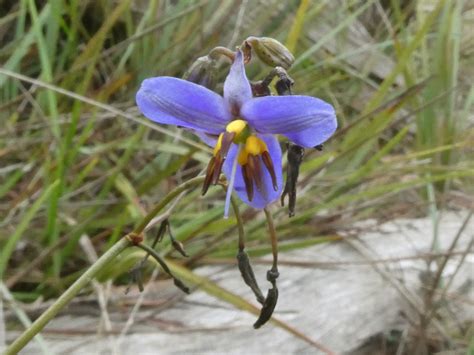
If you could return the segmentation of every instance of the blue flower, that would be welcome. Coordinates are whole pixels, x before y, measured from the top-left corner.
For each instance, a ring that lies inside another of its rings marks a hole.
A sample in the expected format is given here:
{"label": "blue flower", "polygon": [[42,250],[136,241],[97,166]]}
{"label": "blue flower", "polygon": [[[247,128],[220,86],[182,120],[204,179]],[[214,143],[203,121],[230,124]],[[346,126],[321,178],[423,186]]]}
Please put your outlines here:
{"label": "blue flower", "polygon": [[[276,134],[284,135],[291,141],[303,147],[313,147],[326,141],[336,130],[337,124],[334,108],[329,104],[319,99],[301,95],[253,97],[250,84],[246,76],[243,55],[239,49],[225,81],[223,97],[199,85],[183,80],[171,77],[157,77],[144,80],[136,96],[136,101],[139,108],[146,117],[158,123],[176,125],[193,130],[201,137],[216,136],[213,156],[208,165],[203,191],[203,195],[211,183],[216,184],[222,169],[229,182],[226,200],[225,217],[228,213],[231,191],[235,190],[240,199],[252,207],[260,209],[277,200],[281,193],[283,185],[282,172],[282,154]],[[209,144],[209,139],[203,140]]]}

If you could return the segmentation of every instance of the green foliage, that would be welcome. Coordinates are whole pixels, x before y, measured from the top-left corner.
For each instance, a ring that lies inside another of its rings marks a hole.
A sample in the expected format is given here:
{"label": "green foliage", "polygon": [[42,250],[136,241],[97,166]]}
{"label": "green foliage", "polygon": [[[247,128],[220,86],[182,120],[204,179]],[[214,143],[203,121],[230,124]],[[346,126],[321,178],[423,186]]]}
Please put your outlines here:
{"label": "green foliage", "polygon": [[[100,254],[129,230],[176,185],[198,174],[204,168],[210,150],[191,135],[178,129],[157,127],[140,119],[133,97],[142,79],[156,75],[181,76],[195,59],[219,44],[232,47],[250,35],[274,37],[289,44],[297,60],[289,73],[295,81],[294,92],[322,97],[337,107],[340,130],[321,152],[307,150],[301,172],[296,217],[289,219],[285,208],[274,208],[280,240],[290,249],[336,240],[335,229],[348,227],[360,218],[392,218],[401,212],[409,192],[411,207],[404,215],[429,214],[427,191],[434,191],[434,203],[442,207],[453,193],[472,193],[473,161],[468,148],[472,141],[472,39],[466,31],[469,9],[460,1],[438,1],[390,2],[383,7],[376,1],[325,2],[273,1],[274,6],[257,7],[250,1],[241,21],[235,15],[239,9],[239,1],[106,1],[4,1],[0,6],[0,117],[2,124],[0,131],[0,271],[14,293],[30,292],[35,295],[55,296],[74,279],[67,278],[88,266],[78,240],[83,236],[89,237]],[[170,219],[177,238],[185,243],[194,263],[204,257],[225,258],[236,253],[237,231],[234,221],[221,219],[223,192],[216,187],[203,199],[197,189],[184,196]],[[269,251],[262,214],[242,206],[250,248],[256,256]],[[254,63],[248,68],[252,79],[260,79],[270,68]],[[36,84],[19,80],[6,69],[41,81]],[[221,64],[220,79],[226,76],[227,64]],[[166,242],[162,252],[176,256]],[[189,278],[188,269],[178,269]]]}

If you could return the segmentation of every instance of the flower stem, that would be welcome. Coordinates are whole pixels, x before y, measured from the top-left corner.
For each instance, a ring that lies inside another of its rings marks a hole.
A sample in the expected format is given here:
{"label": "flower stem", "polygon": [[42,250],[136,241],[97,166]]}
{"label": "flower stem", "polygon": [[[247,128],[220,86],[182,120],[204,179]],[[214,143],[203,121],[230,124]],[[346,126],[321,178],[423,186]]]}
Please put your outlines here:
{"label": "flower stem", "polygon": [[142,233],[152,219],[170,202],[182,192],[196,185],[200,184],[204,181],[205,177],[201,175],[189,180],[182,184],[177,187],[167,195],[156,205],[152,211],[145,216],[141,222],[133,232],[136,234]]}
{"label": "flower stem", "polygon": [[152,219],[170,202],[182,192],[203,182],[205,176],[198,176],[178,186],[161,200],[143,219],[139,225],[130,233],[120,240],[107,251],[82,275],[27,329],[6,349],[5,355],[12,355],[16,354],[25,347],[28,342],[45,327],[47,323],[57,315],[59,311],[67,305],[80,291],[87,284],[105,267],[119,254],[128,247],[137,245],[132,236],[142,235],[141,234]]}
{"label": "flower stem", "polygon": [[275,228],[272,215],[270,211],[266,208],[264,208],[265,215],[266,217],[269,230],[270,237],[272,250],[273,258],[273,264],[272,269],[276,271],[278,270],[278,242]]}
{"label": "flower stem", "polygon": [[235,57],[235,53],[231,50],[225,47],[219,46],[214,48],[208,54],[211,59],[216,60],[223,56],[228,58],[233,62]]}
{"label": "flower stem", "polygon": [[243,250],[245,247],[245,232],[243,226],[243,222],[242,217],[239,210],[238,203],[234,196],[231,196],[231,203],[233,208],[237,223],[238,229],[238,244],[239,250]]}

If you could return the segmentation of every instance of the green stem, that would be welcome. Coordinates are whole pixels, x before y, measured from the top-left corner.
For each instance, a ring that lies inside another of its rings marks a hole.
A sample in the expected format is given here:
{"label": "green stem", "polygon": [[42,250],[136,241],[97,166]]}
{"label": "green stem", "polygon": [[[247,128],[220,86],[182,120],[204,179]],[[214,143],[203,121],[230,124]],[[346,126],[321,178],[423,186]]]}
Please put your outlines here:
{"label": "green stem", "polygon": [[270,211],[266,208],[264,208],[265,215],[267,220],[268,227],[270,235],[271,245],[272,249],[273,261],[272,269],[277,270],[278,258],[278,241],[272,215]]}
{"label": "green stem", "polygon": [[140,235],[152,219],[170,202],[182,192],[203,182],[205,176],[198,176],[182,184],[169,193],[146,215],[138,226],[131,233],[120,240],[107,251],[53,303],[29,328],[6,349],[5,355],[12,355],[16,354],[37,334],[45,327],[47,323],[57,315],[59,311],[67,305],[80,291],[87,284],[110,262],[126,248],[134,245],[131,239],[131,235]]}
{"label": "green stem", "polygon": [[206,176],[198,176],[182,184],[176,188],[163,198],[158,205],[156,205],[154,209],[146,216],[134,231],[135,234],[139,234],[142,233],[149,223],[159,212],[163,208],[176,197],[182,192],[196,185],[201,184],[204,180]]}
{"label": "green stem", "polygon": [[77,293],[95,277],[106,265],[126,248],[132,245],[128,238],[122,238],[104,254],[56,300],[56,302],[52,305],[18,338],[7,348],[5,355],[13,355],[18,353],[35,335],[39,333],[52,318],[75,297]]}

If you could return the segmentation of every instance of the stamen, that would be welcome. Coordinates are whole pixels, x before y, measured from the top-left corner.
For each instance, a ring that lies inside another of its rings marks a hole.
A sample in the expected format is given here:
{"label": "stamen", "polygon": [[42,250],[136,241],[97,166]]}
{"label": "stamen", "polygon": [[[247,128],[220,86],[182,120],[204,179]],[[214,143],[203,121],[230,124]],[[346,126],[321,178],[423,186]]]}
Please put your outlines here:
{"label": "stamen", "polygon": [[212,184],[216,185],[218,183],[219,177],[221,173],[222,167],[224,163],[225,159],[222,158],[221,155],[217,154],[219,155],[215,156],[215,165],[213,171],[212,180]]}
{"label": "stamen", "polygon": [[251,136],[247,138],[245,145],[245,149],[248,153],[253,155],[255,156],[261,154],[262,150],[262,147],[261,140],[255,136]]}
{"label": "stamen", "polygon": [[259,157],[250,154],[248,158],[248,164],[251,169],[253,179],[255,182],[258,191],[264,194],[265,192],[264,186],[262,178],[262,171]]}
{"label": "stamen", "polygon": [[218,138],[215,146],[213,151],[213,155],[216,156],[219,152],[221,149],[223,137],[223,133],[221,133]]}
{"label": "stamen", "polygon": [[227,154],[234,139],[237,133],[233,132],[226,132],[222,134],[223,139],[222,137],[221,147],[218,153],[218,155],[219,153],[224,161],[227,156]]}
{"label": "stamen", "polygon": [[276,192],[278,190],[278,186],[275,172],[272,160],[270,155],[268,151],[264,151],[261,156],[264,164],[271,177],[272,181],[273,188]]}
{"label": "stamen", "polygon": [[225,204],[224,211],[224,218],[226,219],[228,218],[230,205],[231,196],[235,181],[236,169],[237,169],[238,153],[234,159],[234,161],[232,167],[231,175],[229,183],[227,188]]}
{"label": "stamen", "polygon": [[206,171],[206,176],[204,182],[203,181],[202,193],[203,197],[207,192],[209,187],[212,179],[215,165],[215,157],[212,157],[208,164]]}
{"label": "stamen", "polygon": [[247,195],[249,201],[252,201],[253,197],[253,182],[249,166],[246,164],[242,166],[242,174],[246,189]]}

